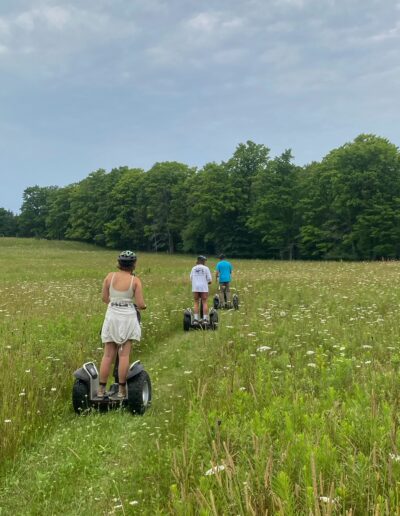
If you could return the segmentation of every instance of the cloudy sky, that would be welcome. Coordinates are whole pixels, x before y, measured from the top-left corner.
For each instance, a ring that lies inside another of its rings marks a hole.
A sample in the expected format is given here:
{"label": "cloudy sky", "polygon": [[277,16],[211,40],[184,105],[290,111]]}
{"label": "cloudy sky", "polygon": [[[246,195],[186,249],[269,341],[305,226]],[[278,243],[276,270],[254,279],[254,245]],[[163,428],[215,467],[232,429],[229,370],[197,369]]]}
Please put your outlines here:
{"label": "cloudy sky", "polygon": [[23,189],[34,184],[63,186],[84,178],[93,170],[123,165],[150,168],[155,161],[176,160],[200,167],[207,162],[229,159],[238,143],[250,139],[268,146],[273,156],[290,147],[299,165],[320,159],[330,150],[352,139],[362,132],[378,134],[400,146],[400,0],[0,0],[0,206],[16,211],[21,207]]}

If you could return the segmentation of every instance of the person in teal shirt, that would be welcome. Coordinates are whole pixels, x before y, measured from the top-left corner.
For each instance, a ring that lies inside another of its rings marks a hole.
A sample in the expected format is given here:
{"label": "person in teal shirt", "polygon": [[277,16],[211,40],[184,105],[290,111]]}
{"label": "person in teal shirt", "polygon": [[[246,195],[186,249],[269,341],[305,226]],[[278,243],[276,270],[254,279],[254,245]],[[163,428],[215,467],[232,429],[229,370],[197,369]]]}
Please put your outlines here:
{"label": "person in teal shirt", "polygon": [[230,303],[230,284],[232,275],[233,267],[231,263],[225,259],[225,255],[221,254],[218,259],[220,260],[216,266],[216,280],[219,285],[219,298],[221,304]]}

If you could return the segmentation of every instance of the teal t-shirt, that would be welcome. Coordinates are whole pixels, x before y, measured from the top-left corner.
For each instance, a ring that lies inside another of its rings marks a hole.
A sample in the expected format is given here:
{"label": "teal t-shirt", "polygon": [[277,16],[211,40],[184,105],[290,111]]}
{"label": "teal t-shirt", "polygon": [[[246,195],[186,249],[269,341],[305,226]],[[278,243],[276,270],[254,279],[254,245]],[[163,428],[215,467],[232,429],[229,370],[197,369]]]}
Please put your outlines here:
{"label": "teal t-shirt", "polygon": [[220,283],[229,282],[231,281],[231,273],[233,269],[233,268],[229,261],[223,260],[217,264],[216,269],[219,273],[219,281]]}

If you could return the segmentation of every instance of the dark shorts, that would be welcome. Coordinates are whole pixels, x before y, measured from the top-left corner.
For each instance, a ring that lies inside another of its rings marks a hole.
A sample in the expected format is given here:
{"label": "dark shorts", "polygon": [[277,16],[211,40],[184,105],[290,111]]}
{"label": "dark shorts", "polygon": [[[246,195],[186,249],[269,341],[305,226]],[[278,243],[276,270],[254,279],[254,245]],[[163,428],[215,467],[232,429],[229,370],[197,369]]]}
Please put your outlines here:
{"label": "dark shorts", "polygon": [[209,293],[207,292],[193,292],[194,299],[196,300],[201,298],[203,300],[207,300],[208,298]]}

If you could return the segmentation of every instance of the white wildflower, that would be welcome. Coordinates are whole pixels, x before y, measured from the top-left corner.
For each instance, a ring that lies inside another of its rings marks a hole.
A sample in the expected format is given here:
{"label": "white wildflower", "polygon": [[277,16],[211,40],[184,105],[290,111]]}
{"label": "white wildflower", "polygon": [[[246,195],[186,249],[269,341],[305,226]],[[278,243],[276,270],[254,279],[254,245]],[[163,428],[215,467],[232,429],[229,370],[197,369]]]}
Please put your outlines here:
{"label": "white wildflower", "polygon": [[325,496],[320,496],[319,499],[321,502],[329,504],[333,504],[337,503],[337,499],[333,499],[329,497]]}
{"label": "white wildflower", "polygon": [[258,352],[262,352],[271,350],[271,347],[267,346],[259,346],[257,349]]}
{"label": "white wildflower", "polygon": [[307,366],[312,368],[316,368],[316,364],[314,363],[308,363]]}
{"label": "white wildflower", "polygon": [[225,466],[223,465],[219,465],[215,466],[205,472],[205,476],[213,475],[217,473],[218,472],[225,470]]}

